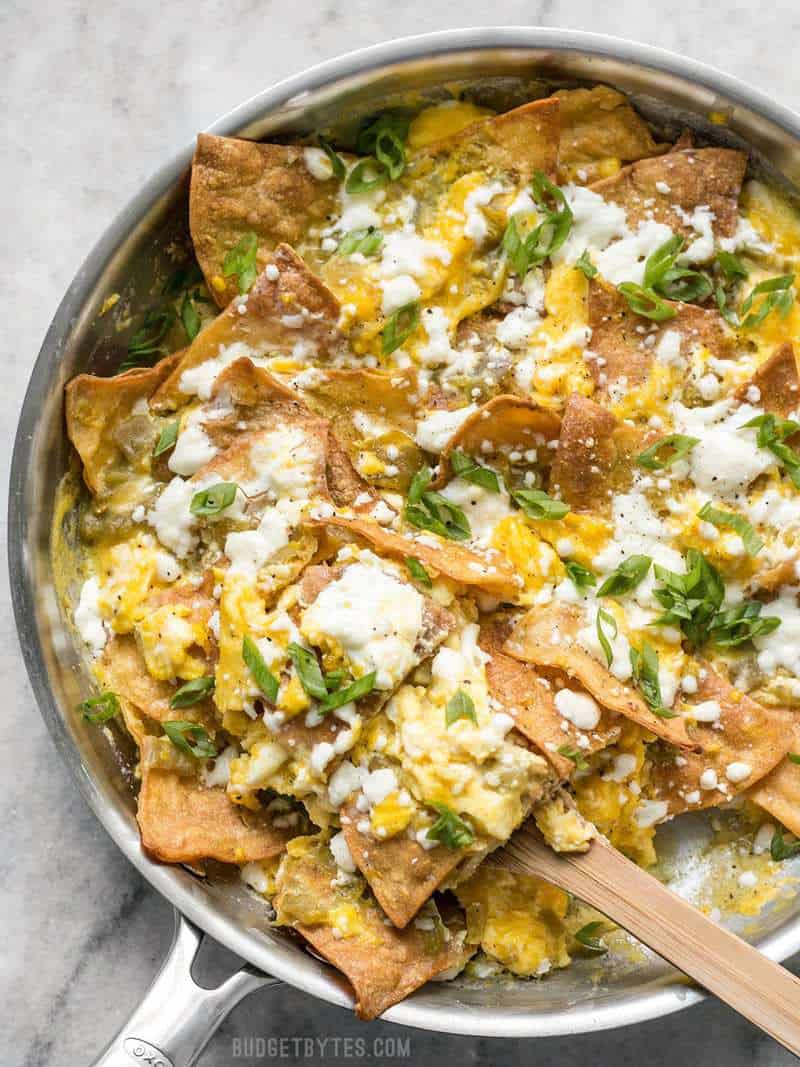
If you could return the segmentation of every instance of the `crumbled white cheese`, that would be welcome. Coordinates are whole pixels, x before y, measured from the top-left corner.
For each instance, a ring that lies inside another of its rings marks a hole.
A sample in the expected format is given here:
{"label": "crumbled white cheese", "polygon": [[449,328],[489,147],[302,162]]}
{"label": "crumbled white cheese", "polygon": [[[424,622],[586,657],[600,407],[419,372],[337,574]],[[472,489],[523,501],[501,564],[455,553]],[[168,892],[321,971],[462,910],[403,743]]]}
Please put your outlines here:
{"label": "crumbled white cheese", "polygon": [[217,449],[201,426],[192,422],[180,433],[168,461],[168,467],[174,473],[187,477],[194,474],[217,454]]}
{"label": "crumbled white cheese", "polygon": [[645,263],[650,255],[672,236],[672,230],[664,224],[649,219],[640,223],[636,232],[624,237],[597,254],[595,263],[599,271],[610,284],[617,285],[624,282],[643,284]]}
{"label": "crumbled white cheese", "polygon": [[78,604],[74,613],[74,619],[75,625],[82,639],[95,653],[99,653],[105,646],[107,639],[107,634],[100,613],[100,586],[96,577],[91,577],[83,583]]}
{"label": "crumbled white cheese", "polygon": [[301,631],[314,645],[328,638],[336,641],[361,674],[376,672],[376,689],[391,689],[400,681],[416,662],[415,648],[423,623],[424,599],[414,587],[399,580],[373,563],[358,562],[347,567],[339,578],[327,585],[302,616]]}
{"label": "crumbled white cheese", "polygon": [[401,274],[382,280],[380,284],[383,291],[382,306],[383,313],[387,315],[404,306],[420,299],[421,295],[420,287],[410,274]]}
{"label": "crumbled white cheese", "polygon": [[390,768],[381,768],[366,775],[362,783],[362,790],[370,805],[377,805],[398,789],[398,781],[395,771]]}
{"label": "crumbled white cheese", "polygon": [[481,209],[486,206],[497,196],[505,191],[503,185],[499,182],[492,183],[479,186],[472,190],[465,199],[464,205],[466,214],[464,233],[478,246],[482,245],[488,235],[488,223]]}
{"label": "crumbled white cheese", "polygon": [[344,760],[332,774],[328,783],[328,797],[332,806],[337,809],[343,804],[350,794],[360,787],[364,774],[363,768],[356,766],[348,760]]}
{"label": "crumbled white cheese", "polygon": [[726,766],[725,773],[728,780],[734,784],[739,784],[747,779],[752,773],[752,767],[748,763],[741,761],[734,761]]}
{"label": "crumbled white cheese", "polygon": [[458,355],[451,345],[449,335],[450,324],[446,314],[440,307],[425,308],[422,318],[422,324],[427,335],[427,341],[417,349],[417,356],[426,367],[435,367],[448,364]]}
{"label": "crumbled white cheese", "polygon": [[237,341],[227,346],[221,346],[217,356],[187,369],[182,373],[178,383],[179,391],[184,394],[195,395],[204,400],[209,399],[215,382],[224,369],[240,358],[249,358],[258,364],[263,363],[259,352],[243,342]]}
{"label": "crumbled white cheese", "polygon": [[668,811],[668,805],[666,801],[650,800],[645,799],[639,802],[634,811],[634,818],[637,824],[641,828],[645,828],[650,827],[664,820]]}
{"label": "crumbled white cheese", "polygon": [[356,866],[349,849],[344,833],[340,831],[331,838],[329,844],[330,849],[338,868],[348,874],[353,874],[356,870]]}
{"label": "crumbled white cheese", "polygon": [[587,693],[580,693],[564,687],[555,694],[554,703],[558,712],[580,730],[594,730],[599,722],[601,713],[597,702]]}
{"label": "crumbled white cheese", "polygon": [[434,410],[417,422],[415,436],[416,443],[422,448],[430,452],[440,453],[450,439],[470,416],[478,410],[477,405],[471,404],[453,411],[445,410]]}
{"label": "crumbled white cheese", "polygon": [[170,549],[180,558],[185,557],[196,545],[197,539],[192,531],[196,521],[190,510],[191,499],[198,487],[176,475],[163,489],[154,506],[147,514],[147,521],[154,528],[159,541],[166,547]]}
{"label": "crumbled white cheese", "polygon": [[328,156],[323,149],[316,147],[306,147],[303,151],[304,161],[307,169],[312,176],[318,180],[323,181],[330,179],[333,175],[333,168],[332,163]]}
{"label": "crumbled white cheese", "polygon": [[452,258],[450,251],[444,246],[434,241],[423,238],[412,231],[400,230],[386,234],[382,248],[382,255],[379,273],[384,277],[395,277],[399,275],[410,275],[414,277],[424,277],[429,270],[431,260],[448,266]]}
{"label": "crumbled white cheese", "polygon": [[246,574],[254,578],[267,561],[273,558],[289,541],[289,526],[285,517],[277,508],[268,508],[264,513],[256,530],[230,532],[227,536],[225,543],[225,554],[231,562],[231,572]]}

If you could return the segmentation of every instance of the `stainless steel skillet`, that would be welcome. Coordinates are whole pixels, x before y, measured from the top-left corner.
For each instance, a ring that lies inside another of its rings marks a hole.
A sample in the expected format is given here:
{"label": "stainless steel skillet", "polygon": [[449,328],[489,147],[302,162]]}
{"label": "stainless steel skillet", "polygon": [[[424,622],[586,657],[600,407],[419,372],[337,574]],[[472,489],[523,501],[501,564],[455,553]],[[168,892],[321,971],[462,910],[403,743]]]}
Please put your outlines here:
{"label": "stainless steel skillet", "polygon": [[[10,481],[9,542],[11,585],[20,640],[35,696],[55,743],[99,819],[130,860],[177,909],[176,938],[157,981],[99,1063],[114,1064],[190,1064],[233,1005],[254,988],[280,980],[341,1006],[352,1002],[344,981],[287,934],[269,929],[259,902],[223,873],[202,880],[186,870],[153,864],[141,851],[125,764],[100,733],[82,724],[73,711],[89,684],[56,599],[48,549],[55,488],[69,461],[62,411],[63,384],[80,371],[108,366],[113,345],[99,310],[107,294],[121,290],[134,310],[144,308],[154,264],[186,219],[186,174],[193,146],[188,146],[153,177],[111,225],[70,286],[48,332],[34,368],[19,422]],[[356,118],[409,93],[431,101],[452,90],[468,92],[478,100],[508,106],[561,84],[605,82],[631,94],[642,113],[671,132],[688,123],[704,138],[721,143],[746,143],[756,150],[755,166],[794,186],[800,185],[800,117],[736,80],[693,61],[635,43],[570,30],[506,27],[458,30],[392,41],[329,61],[259,94],[210,127],[216,134],[287,138]],[[387,1013],[386,1019],[414,1027],[475,1035],[521,1037],[569,1034],[630,1024],[687,1007],[702,996],[659,960],[647,956],[633,961],[587,961],[540,982],[483,983],[466,980],[430,985]],[[250,964],[214,992],[199,988],[188,973],[203,929]],[[800,949],[800,902],[765,911],[749,934],[769,956],[780,960]],[[677,871],[685,870],[704,840],[705,824],[699,819],[666,829],[662,849]],[[723,127],[708,116],[727,117]]]}

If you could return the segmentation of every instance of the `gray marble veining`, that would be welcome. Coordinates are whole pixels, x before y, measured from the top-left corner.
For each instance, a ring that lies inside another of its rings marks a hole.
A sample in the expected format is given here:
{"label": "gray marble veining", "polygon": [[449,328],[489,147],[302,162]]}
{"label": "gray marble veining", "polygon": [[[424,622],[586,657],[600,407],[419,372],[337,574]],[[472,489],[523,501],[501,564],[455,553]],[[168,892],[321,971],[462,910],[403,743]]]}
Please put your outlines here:
{"label": "gray marble veining", "polygon": [[[0,296],[4,313],[0,366],[0,459],[6,484],[12,435],[31,364],[58,301],[91,245],[118,209],[159,163],[214,118],[278,78],[344,51],[396,35],[487,23],[560,25],[628,36],[696,57],[740,76],[795,107],[800,106],[800,69],[788,51],[800,32],[800,10],[794,0],[773,0],[772,4],[675,0],[667,7],[633,0],[532,0],[430,0],[391,4],[381,0],[328,0],[303,4],[284,0],[176,0],[171,3],[69,0],[43,5],[4,0],[0,5],[3,136]],[[76,793],[40,721],[28,687],[10,613],[5,564],[0,572],[0,674],[5,688],[0,728],[0,1052],[1,1067],[51,1067],[88,1063],[124,1019],[149,982],[170,936],[171,912],[114,848]],[[403,1062],[403,1057],[381,1057],[372,1039],[409,1038],[416,1064],[535,1062],[561,1065],[686,1063],[698,1067],[790,1064],[790,1057],[721,1005],[712,1003],[632,1030],[526,1043],[466,1039],[406,1031],[388,1024],[359,1025],[348,1013],[320,1004],[284,986],[247,999],[228,1019],[201,1058],[203,1067],[275,1062],[337,1063],[359,1048],[332,1039],[365,1038],[365,1062]],[[308,1039],[327,1037],[328,1046],[248,1047],[245,1039],[267,1035]],[[212,962],[221,967],[222,952],[211,950]]]}

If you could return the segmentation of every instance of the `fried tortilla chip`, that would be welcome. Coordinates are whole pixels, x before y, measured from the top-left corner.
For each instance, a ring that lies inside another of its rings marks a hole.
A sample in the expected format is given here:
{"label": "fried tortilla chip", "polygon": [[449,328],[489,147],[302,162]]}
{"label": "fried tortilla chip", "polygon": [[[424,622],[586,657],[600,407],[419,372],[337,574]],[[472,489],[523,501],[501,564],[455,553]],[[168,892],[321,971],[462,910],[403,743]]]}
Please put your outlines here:
{"label": "fried tortilla chip", "polygon": [[463,859],[466,850],[452,850],[440,845],[428,850],[403,832],[387,839],[380,839],[369,833],[361,833],[356,827],[362,816],[354,803],[347,803],[340,814],[343,830],[352,858],[366,879],[381,906],[394,925],[399,928],[405,927],[429,898]]}
{"label": "fried tortilla chip", "polygon": [[405,492],[415,471],[423,464],[423,454],[414,440],[419,385],[415,371],[411,369],[389,372],[358,368],[316,371],[299,380],[299,388],[310,407],[330,420],[334,432],[347,453],[353,469],[364,472],[364,480],[382,488]]}
{"label": "fried tortilla chip", "polygon": [[657,144],[645,122],[630,105],[624,95],[607,86],[599,85],[589,89],[561,90],[553,95],[559,101],[561,130],[558,165],[559,180],[563,183],[579,176],[583,183],[595,181],[609,172],[607,168],[622,163],[629,163],[662,153],[665,146]]}
{"label": "fried tortilla chip", "polygon": [[668,719],[655,715],[632,686],[621,682],[577,643],[577,633],[584,625],[582,613],[571,605],[554,603],[546,606],[533,608],[522,616],[503,647],[503,651],[515,658],[535,665],[563,670],[570,679],[577,679],[581,684],[602,707],[620,714],[638,723],[659,737],[680,748],[695,748],[698,744],[688,736],[684,720],[679,717]]}
{"label": "fried tortilla chip", "polygon": [[401,931],[388,924],[382,911],[371,897],[363,895],[363,881],[355,879],[343,885],[337,879],[337,869],[327,846],[304,840],[290,851],[278,873],[278,891],[274,900],[278,923],[292,926],[322,955],[346,976],[355,991],[357,1014],[364,1019],[374,1018],[440,973],[460,969],[469,957],[470,949],[465,947],[463,921],[455,914],[444,922],[433,904],[429,905],[430,915]]}
{"label": "fried tortilla chip", "polygon": [[576,759],[569,758],[564,752],[586,755],[606,747],[616,739],[620,732],[618,716],[604,707],[597,725],[591,732],[581,731],[557,711],[554,700],[555,694],[561,688],[576,688],[564,672],[535,667],[505,654],[502,649],[514,626],[515,616],[498,614],[483,620],[479,644],[490,657],[486,670],[490,693],[514,719],[516,727],[547,759],[561,778],[568,778],[576,766]]}
{"label": "fried tortilla chip", "polygon": [[666,802],[669,815],[719,805],[752,786],[776,767],[793,743],[793,714],[786,709],[763,706],[733,687],[704,662],[699,689],[690,702],[683,701],[682,714],[691,716],[693,708],[700,706],[701,714],[719,714],[715,722],[698,721],[687,728],[690,739],[703,751],[682,753],[677,759],[672,752],[653,756],[648,795],[654,800]]}
{"label": "fried tortilla chip", "polygon": [[617,382],[630,387],[644,382],[653,363],[655,351],[667,331],[680,334],[683,355],[698,345],[705,346],[713,357],[720,359],[733,359],[736,355],[735,338],[716,309],[703,309],[692,304],[665,302],[676,311],[675,317],[661,324],[655,324],[635,313],[617,289],[595,278],[589,284],[588,313],[592,336],[592,350],[596,357],[590,364],[595,383],[602,392]]}
{"label": "fried tortilla chip", "polygon": [[621,205],[626,211],[629,225],[634,228],[642,221],[653,219],[684,235],[689,243],[699,234],[686,218],[700,208],[708,209],[712,231],[717,240],[733,235],[738,221],[738,200],[747,164],[747,154],[735,150],[716,148],[688,148],[637,161],[619,171],[616,175],[593,183],[590,188],[607,200]]}
{"label": "fried tortilla chip", "polygon": [[491,462],[492,457],[503,459],[512,451],[524,452],[545,445],[559,436],[561,421],[557,414],[541,408],[531,401],[505,393],[493,398],[468,417],[448,441],[441,452],[439,474],[433,486],[440,487],[451,478],[450,455],[455,449]]}
{"label": "fried tortilla chip", "polygon": [[442,574],[456,582],[478,589],[503,600],[515,600],[521,586],[512,565],[498,552],[483,556],[460,544],[436,538],[439,544],[433,545],[434,535],[426,535],[424,540],[396,533],[377,524],[363,519],[334,516],[318,520],[318,525],[345,531],[375,547],[380,553],[402,559],[415,558],[428,569]]}
{"label": "fried tortilla chip", "polygon": [[156,680],[148,673],[143,656],[133,636],[129,635],[115,635],[106,645],[96,668],[104,686],[119,695],[122,704],[125,721],[137,742],[152,722],[159,723],[172,720],[197,722],[213,735],[216,723],[210,700],[206,699],[184,709],[172,709],[169,702],[175,692],[175,686],[168,682]]}
{"label": "fried tortilla chip", "polygon": [[82,461],[85,484],[95,496],[104,496],[125,480],[136,475],[149,475],[151,467],[153,446],[158,436],[157,428],[146,411],[139,410],[169,377],[182,358],[183,353],[175,353],[149,368],[137,369],[109,378],[82,373],[66,385],[66,419],[68,435]]}
{"label": "fried tortilla chip", "polygon": [[609,512],[613,492],[624,492],[630,485],[633,459],[644,447],[644,437],[641,430],[619,422],[610,412],[593,401],[574,393],[567,401],[561,425],[559,444],[550,473],[550,490],[570,505],[572,510]]}
{"label": "fried tortilla chip", "polygon": [[[800,837],[800,765],[785,758],[750,791],[748,797],[775,818],[795,835]],[[800,727],[795,723],[793,727],[793,737],[790,748],[793,753],[800,753]]]}
{"label": "fried tortilla chip", "polygon": [[198,779],[149,764],[148,755],[157,738],[145,737],[142,742],[142,783],[139,795],[137,816],[143,848],[155,858],[168,863],[189,863],[206,857],[229,863],[240,863],[269,858],[280,854],[295,831],[276,828],[267,813],[256,813],[233,803],[223,789],[203,787]]}
{"label": "fried tortilla chip", "polygon": [[255,233],[258,239],[257,265],[260,272],[266,266],[271,251],[281,243],[296,245],[313,224],[322,222],[333,209],[338,182],[317,179],[308,171],[302,147],[260,143],[200,133],[192,165],[190,196],[190,229],[196,255],[212,295],[220,307],[224,307],[238,295],[237,278],[223,276],[225,257],[247,233]]}
{"label": "fried tortilla chip", "polygon": [[[784,342],[756,371],[751,379],[739,386],[734,395],[742,402],[756,403],[768,411],[785,418],[797,410],[800,400],[800,381],[794,347],[791,342]],[[757,397],[753,391],[754,389],[758,391]]]}
{"label": "fried tortilla chip", "polygon": [[411,185],[424,179],[429,192],[436,193],[442,188],[453,183],[460,177],[473,171],[483,171],[489,178],[504,177],[520,185],[529,181],[538,169],[551,177],[555,176],[559,136],[559,103],[553,99],[532,101],[506,113],[475,121],[452,136],[427,145],[411,156],[403,179]]}
{"label": "fried tortilla chip", "polygon": [[[336,298],[288,245],[280,244],[272,254],[247,296],[235,297],[221,314],[199,332],[172,373],[153,396],[151,406],[158,411],[171,411],[182,405],[194,394],[207,399],[215,376],[235,358],[292,352],[298,344],[322,358],[338,350],[344,342],[337,326],[340,310]],[[209,373],[202,369],[206,363],[210,366]],[[233,345],[233,358],[227,356]]]}

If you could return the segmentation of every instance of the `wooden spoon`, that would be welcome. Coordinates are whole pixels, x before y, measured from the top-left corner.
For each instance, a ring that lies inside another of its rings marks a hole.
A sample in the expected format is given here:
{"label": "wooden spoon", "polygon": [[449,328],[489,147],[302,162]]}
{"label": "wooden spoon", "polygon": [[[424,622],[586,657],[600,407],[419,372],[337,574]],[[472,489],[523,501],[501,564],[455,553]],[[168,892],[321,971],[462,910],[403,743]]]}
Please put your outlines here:
{"label": "wooden spoon", "polygon": [[795,1055],[800,1057],[800,980],[734,934],[722,928],[613,848],[603,837],[595,839],[586,853],[557,853],[550,849],[533,824],[524,824],[488,862],[516,872],[535,875],[571,893],[603,913],[775,1039]]}

